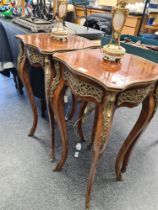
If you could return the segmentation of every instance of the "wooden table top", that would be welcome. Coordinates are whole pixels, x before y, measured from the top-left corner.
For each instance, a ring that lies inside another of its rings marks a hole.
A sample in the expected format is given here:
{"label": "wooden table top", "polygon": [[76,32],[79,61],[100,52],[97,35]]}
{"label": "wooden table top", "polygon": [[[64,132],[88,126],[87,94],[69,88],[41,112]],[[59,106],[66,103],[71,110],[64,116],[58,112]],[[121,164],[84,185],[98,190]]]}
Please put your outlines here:
{"label": "wooden table top", "polygon": [[67,41],[60,41],[56,40],[51,37],[51,33],[41,33],[37,34],[33,34],[17,35],[16,37],[21,40],[24,44],[25,45],[31,46],[39,50],[41,53],[46,54],[51,54],[55,52],[76,50],[81,49],[89,48],[91,47],[95,47],[99,46],[99,44],[82,37],[74,35],[69,35]]}
{"label": "wooden table top", "polygon": [[117,64],[104,61],[103,58],[103,54],[100,49],[88,49],[82,50],[72,52],[62,53],[55,53],[53,57],[58,60],[64,63],[71,71],[93,80],[98,83],[102,86],[107,89],[115,89],[122,90],[134,86],[138,84],[149,84],[150,82],[158,80],[158,64],[152,62],[144,59],[140,57],[128,54],[125,54],[120,63]]}

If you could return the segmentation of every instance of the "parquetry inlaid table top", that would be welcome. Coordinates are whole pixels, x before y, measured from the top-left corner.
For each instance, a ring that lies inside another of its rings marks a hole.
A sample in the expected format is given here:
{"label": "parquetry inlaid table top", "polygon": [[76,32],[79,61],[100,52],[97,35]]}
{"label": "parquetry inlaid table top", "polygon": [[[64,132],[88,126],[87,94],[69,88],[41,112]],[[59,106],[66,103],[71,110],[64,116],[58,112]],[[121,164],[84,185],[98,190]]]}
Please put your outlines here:
{"label": "parquetry inlaid table top", "polygon": [[137,84],[143,84],[151,82],[149,81],[154,81],[158,79],[158,65],[149,61],[133,55],[129,54],[125,54],[121,62],[117,64],[113,63],[109,63],[103,60],[103,55],[100,49],[92,50],[86,49],[88,50],[83,50],[79,51],[59,54],[55,53],[54,57],[60,60],[66,64],[69,68],[69,69],[95,81],[105,88],[108,89],[119,89],[119,90],[127,88]]}
{"label": "parquetry inlaid table top", "polygon": [[81,49],[98,46],[99,45],[93,42],[95,41],[91,41],[85,38],[79,36],[73,35],[68,36],[68,40],[66,41],[60,41],[56,40],[51,37],[51,33],[41,33],[39,34],[33,34],[17,35],[16,37],[20,39],[24,44],[26,46],[31,46],[37,49],[40,53],[45,54],[51,54],[55,52],[66,51],[76,50]]}

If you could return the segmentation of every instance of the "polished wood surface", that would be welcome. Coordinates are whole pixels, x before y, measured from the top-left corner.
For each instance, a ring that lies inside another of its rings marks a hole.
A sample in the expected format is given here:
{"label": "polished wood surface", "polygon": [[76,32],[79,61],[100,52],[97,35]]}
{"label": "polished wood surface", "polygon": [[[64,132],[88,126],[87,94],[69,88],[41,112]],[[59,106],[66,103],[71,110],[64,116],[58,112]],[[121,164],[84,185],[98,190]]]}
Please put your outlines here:
{"label": "polished wood surface", "polygon": [[[35,104],[27,70],[27,61],[35,65],[39,64],[44,68],[45,84],[45,92],[49,114],[51,137],[51,157],[54,158],[54,150],[55,146],[54,139],[54,114],[61,134],[62,150],[61,156],[54,170],[57,171],[61,170],[68,156],[68,138],[64,112],[64,95],[68,86],[75,97],[78,97],[85,102],[81,110],[80,115],[81,117],[87,103],[91,102],[95,103],[95,112],[94,121],[91,144],[92,146],[92,160],[88,180],[86,196],[86,210],[90,210],[90,197],[97,167],[98,162],[106,148],[108,143],[114,114],[116,109],[121,106],[125,106],[131,108],[139,104],[143,104],[140,116],[134,127],[126,139],[118,155],[116,162],[116,175],[118,180],[122,180],[122,173],[126,170],[131,153],[137,140],[149,123],[153,116],[157,108],[158,88],[158,64],[153,63],[136,56],[126,54],[120,63],[116,64],[103,61],[103,55],[101,49],[89,49],[70,52],[61,52],[66,50],[66,45],[68,46],[67,51],[83,48],[87,48],[88,44],[76,41],[76,45],[74,40],[83,39],[88,43],[91,42],[81,37],[71,36],[67,43],[53,40],[49,34],[34,34],[32,35],[21,35],[17,36],[21,41],[21,49],[18,62],[19,70],[19,74],[27,89],[34,116],[34,122],[31,130],[30,135],[34,134],[37,124],[37,109]],[[82,136],[82,121],[80,121],[78,127]]]}
{"label": "polished wood surface", "polygon": [[158,64],[153,63],[140,57],[128,54],[125,54],[121,62],[116,64],[114,63],[107,62],[103,60],[103,55],[101,49],[88,49],[86,50],[82,50],[74,52],[64,53],[61,54],[57,53],[54,54],[54,58],[60,60],[65,63],[66,66],[77,73],[85,76],[95,81],[107,89],[124,89],[136,84],[144,83],[149,83],[149,81],[153,81],[158,79]]}
{"label": "polished wood surface", "polygon": [[[125,172],[129,161],[130,155],[139,137],[148,125],[154,115],[157,107],[158,89],[158,64],[153,63],[136,56],[126,54],[123,58],[120,64],[108,63],[103,60],[103,55],[100,49],[88,49],[88,50],[63,53],[55,53],[53,56],[54,60],[59,61],[60,65],[60,73],[61,75],[59,84],[55,89],[53,95],[53,99],[51,102],[52,108],[56,117],[60,129],[63,148],[62,155],[54,170],[61,170],[67,158],[68,150],[67,134],[63,111],[63,92],[65,91],[65,87],[70,87],[70,88],[74,95],[84,101],[80,114],[81,118],[88,102],[95,103],[95,112],[92,136],[91,138],[92,154],[92,160],[88,179],[85,206],[86,210],[90,210],[90,198],[98,162],[106,148],[108,143],[114,114],[116,109],[122,106],[132,108],[142,103],[142,110],[136,123],[128,136],[122,146],[117,157],[115,167],[117,180],[122,180],[122,173]],[[78,129],[83,139],[82,126],[82,121],[79,121]]]}
{"label": "polished wood surface", "polygon": [[74,35],[69,35],[67,41],[62,41],[56,40],[51,37],[51,33],[43,33],[38,34],[33,34],[17,35],[16,37],[20,39],[25,45],[30,46],[31,46],[37,49],[43,54],[51,54],[55,52],[65,51],[69,51],[74,50],[81,49],[98,46],[98,43],[93,43],[95,42],[82,37]]}
{"label": "polished wood surface", "polygon": [[[33,114],[33,121],[32,126],[29,133],[29,136],[33,136],[36,130],[38,122],[38,117],[37,106],[36,106],[31,86],[29,79],[28,71],[27,66],[28,68],[28,62],[34,66],[40,66],[44,69],[45,89],[45,93],[47,105],[49,119],[50,131],[50,159],[54,161],[55,153],[54,128],[54,114],[50,104],[51,98],[49,94],[51,84],[54,79],[54,71],[55,73],[54,66],[55,64],[52,58],[52,54],[56,52],[62,52],[82,49],[87,48],[95,48],[99,46],[99,42],[89,41],[88,39],[84,38],[74,35],[69,36],[66,42],[54,40],[51,36],[51,34],[45,34],[37,34],[17,35],[17,37],[20,41],[19,46],[18,69],[19,75],[27,91]],[[61,156],[61,162],[59,159],[59,166],[61,165],[62,161],[66,157],[63,152]],[[64,150],[66,150],[66,143],[65,145],[66,137],[62,142]],[[57,117],[58,125],[60,125],[60,118]],[[74,106],[71,114],[72,116],[75,110],[75,106]],[[64,129],[61,130],[61,134]],[[64,134],[67,132],[65,130]]]}
{"label": "polished wood surface", "polygon": [[[30,64],[35,66],[40,65],[44,70],[45,84],[46,98],[48,98],[48,93],[47,89],[49,89],[49,87],[52,77],[52,72],[50,68],[54,65],[52,61],[52,59],[51,55],[56,52],[69,51],[87,48],[95,47],[100,46],[98,42],[91,41],[85,38],[79,36],[73,35],[68,36],[68,37],[67,41],[61,42],[63,41],[58,41],[54,39],[51,37],[51,33],[41,33],[37,34],[31,34],[19,35],[15,36],[20,40],[20,45],[19,49],[20,49],[19,55],[18,70],[20,76],[23,83],[26,88],[32,109],[33,115],[33,124],[29,134],[31,136],[34,134],[37,126],[38,117],[37,108],[35,103],[29,78],[27,70],[27,62],[30,62]],[[48,63],[52,63],[48,65],[50,66],[48,73],[45,69]]]}

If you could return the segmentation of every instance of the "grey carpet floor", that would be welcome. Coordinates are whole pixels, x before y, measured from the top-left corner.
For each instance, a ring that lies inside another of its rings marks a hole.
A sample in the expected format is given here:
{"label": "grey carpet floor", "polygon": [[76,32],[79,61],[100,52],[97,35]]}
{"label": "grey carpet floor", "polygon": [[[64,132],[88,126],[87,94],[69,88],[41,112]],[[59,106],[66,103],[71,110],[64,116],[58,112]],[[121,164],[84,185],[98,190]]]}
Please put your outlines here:
{"label": "grey carpet floor", "polygon": [[[71,126],[68,126],[69,138],[69,155],[65,165],[61,172],[53,172],[52,169],[57,162],[50,163],[48,158],[49,146],[49,136],[48,121],[39,117],[39,122],[35,137],[34,139],[27,136],[32,122],[32,115],[29,103],[26,94],[22,96],[17,93],[15,89],[13,80],[0,76],[0,210],[84,210],[85,195],[87,179],[91,160],[91,151],[85,151],[84,144],[79,158],[74,158],[75,144],[75,137]],[[131,109],[121,108],[116,111],[114,118],[110,142],[99,164],[91,198],[91,210],[158,210],[158,116],[158,112],[155,116],[147,130],[144,133],[137,144],[131,158],[130,164],[122,182],[115,181],[114,167],[116,156],[123,141],[135,122],[138,116],[141,107]],[[56,138],[57,144],[56,155],[56,159],[60,157],[61,148],[59,132],[56,125]],[[91,129],[90,122],[84,129],[86,136]]]}

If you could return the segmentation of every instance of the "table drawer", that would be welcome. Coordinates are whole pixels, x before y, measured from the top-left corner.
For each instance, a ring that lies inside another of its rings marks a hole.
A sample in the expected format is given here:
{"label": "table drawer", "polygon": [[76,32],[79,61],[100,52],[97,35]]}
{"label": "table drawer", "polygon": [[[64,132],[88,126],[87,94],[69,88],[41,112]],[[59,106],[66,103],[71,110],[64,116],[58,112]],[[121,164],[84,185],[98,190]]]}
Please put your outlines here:
{"label": "table drawer", "polygon": [[95,14],[106,13],[104,11],[100,10],[94,10],[88,9],[87,11],[88,15]]}
{"label": "table drawer", "polygon": [[85,15],[85,11],[81,8],[76,8],[76,16],[80,17],[84,17]]}
{"label": "table drawer", "polygon": [[139,19],[135,18],[127,17],[125,24],[124,23],[125,26],[136,27],[138,20]]}
{"label": "table drawer", "polygon": [[135,35],[136,31],[135,32],[135,28],[130,27],[126,26],[124,26],[122,30],[121,34],[124,34]]}

